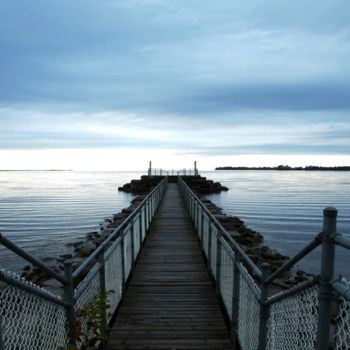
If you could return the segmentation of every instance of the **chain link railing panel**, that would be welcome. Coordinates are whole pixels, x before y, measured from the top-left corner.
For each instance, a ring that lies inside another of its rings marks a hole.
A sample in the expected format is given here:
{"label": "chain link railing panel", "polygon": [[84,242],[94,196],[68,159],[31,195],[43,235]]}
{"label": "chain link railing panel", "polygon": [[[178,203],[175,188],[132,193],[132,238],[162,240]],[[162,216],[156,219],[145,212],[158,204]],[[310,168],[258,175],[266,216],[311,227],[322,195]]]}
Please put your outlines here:
{"label": "chain link railing panel", "polygon": [[141,233],[142,239],[142,244],[146,236],[146,232],[145,219],[145,210],[143,210],[145,209],[141,210],[140,215],[141,221],[141,225],[142,235]]}
{"label": "chain link railing panel", "polygon": [[[83,310],[88,306],[95,296],[97,296],[100,292],[100,274],[95,272],[99,268],[99,264],[95,264],[94,266],[86,276],[79,284],[73,293],[75,294],[79,292],[81,288],[83,288],[86,281],[90,279],[92,275],[96,273],[96,275],[92,279],[76,302],[75,305],[76,312]],[[84,318],[77,317],[77,321],[81,323],[82,332],[90,338],[94,336],[88,324],[88,320]],[[81,345],[78,341],[78,346]]]}
{"label": "chain link railing panel", "polygon": [[203,249],[206,257],[208,258],[208,254],[209,230],[209,219],[207,215],[205,214],[204,213],[203,226]]}
{"label": "chain link railing panel", "polygon": [[312,287],[287,298],[272,304],[270,308],[270,315],[268,325],[268,349],[294,350],[297,349],[313,350],[315,347],[317,326],[318,310],[318,287]]}
{"label": "chain link railing panel", "polygon": [[133,226],[134,242],[134,261],[137,258],[140,247],[140,230],[139,215],[134,222]]}
{"label": "chain link railing panel", "polygon": [[[345,299],[344,297],[340,297],[338,303],[338,310],[337,314],[335,318],[335,323],[336,325],[334,338],[335,348],[337,350],[344,350],[350,348],[350,302]],[[350,288],[350,282],[343,277],[342,282],[349,290]]]}
{"label": "chain link railing panel", "polygon": [[199,205],[197,208],[197,223],[196,221],[197,234],[199,235],[199,239],[203,238],[201,237],[202,231],[202,210],[203,210]]}
{"label": "chain link railing panel", "polygon": [[211,270],[214,277],[216,278],[216,264],[217,246],[217,232],[216,228],[212,228],[211,239]]}
{"label": "chain link railing panel", "polygon": [[[113,312],[118,307],[119,303],[122,298],[122,259],[121,252],[122,254],[121,243],[116,248],[112,246],[110,249],[114,249],[113,252],[105,263],[105,285],[106,291],[113,291],[113,294],[108,295],[109,304],[110,302],[111,308],[107,312],[107,314]],[[108,249],[105,255],[108,255],[109,251]],[[111,316],[106,319],[110,320]]]}
{"label": "chain link railing panel", "polygon": [[[241,274],[240,279],[239,306],[238,333],[239,342],[243,350],[257,350],[258,346],[259,332],[259,317],[260,305],[254,295],[245,279],[244,279]],[[249,274],[250,281],[255,284],[254,280],[253,280]],[[242,268],[246,271],[246,270],[242,264]],[[257,290],[259,288],[256,286]]]}
{"label": "chain link railing panel", "polygon": [[[0,309],[2,321],[2,334],[4,349],[9,350],[31,350],[35,349],[52,350],[57,350],[58,347],[64,345],[66,335],[65,322],[66,320],[64,307],[37,295],[22,290],[10,285],[0,282],[0,301],[1,299]],[[57,297],[45,290],[13,273],[2,269],[1,271],[11,277],[39,290],[42,290],[51,295]]]}
{"label": "chain link railing panel", "polygon": [[132,265],[132,256],[131,237],[131,231],[129,228],[128,230],[125,234],[124,238],[124,242],[125,270],[125,274],[127,280],[131,271]]}
{"label": "chain link railing panel", "polygon": [[226,311],[230,318],[232,317],[232,305],[233,283],[233,274],[234,264],[232,259],[227,252],[225,248],[222,245],[221,257],[220,288],[221,296],[225,306]]}

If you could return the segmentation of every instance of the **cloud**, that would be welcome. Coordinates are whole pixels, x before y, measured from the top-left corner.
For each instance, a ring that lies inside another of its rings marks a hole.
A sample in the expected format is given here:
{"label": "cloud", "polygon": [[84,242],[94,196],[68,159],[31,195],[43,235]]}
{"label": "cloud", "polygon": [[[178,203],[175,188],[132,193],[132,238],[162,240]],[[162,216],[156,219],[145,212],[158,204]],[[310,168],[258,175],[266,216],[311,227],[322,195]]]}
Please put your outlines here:
{"label": "cloud", "polygon": [[350,3],[343,0],[295,2],[255,0],[244,3],[228,1],[217,3],[211,1],[135,0],[120,2],[105,0],[99,2],[56,0],[49,2],[39,0],[32,3],[22,0],[11,2],[0,0],[3,16],[0,25],[0,149],[117,148],[141,148],[170,150],[181,153],[213,155],[254,152],[258,154],[304,152],[348,154],[349,140],[347,135],[350,106],[349,36],[350,32],[349,17]]}
{"label": "cloud", "polygon": [[20,111],[0,110],[0,114],[7,116],[0,121],[0,149],[54,149],[61,148],[94,149],[151,149],[155,150],[162,149],[181,154],[221,155],[238,154],[266,154],[270,153],[283,154],[301,153],[347,154],[350,146],[350,123],[345,121],[330,123],[326,121],[306,121],[305,114],[297,124],[293,115],[284,115],[284,119],[264,118],[268,113],[259,115],[260,119],[248,112],[240,111],[237,118],[250,120],[249,124],[224,118],[216,120],[199,120],[195,118],[177,117],[168,116],[161,119],[146,115],[115,113],[116,112],[94,113],[51,114],[32,111]]}

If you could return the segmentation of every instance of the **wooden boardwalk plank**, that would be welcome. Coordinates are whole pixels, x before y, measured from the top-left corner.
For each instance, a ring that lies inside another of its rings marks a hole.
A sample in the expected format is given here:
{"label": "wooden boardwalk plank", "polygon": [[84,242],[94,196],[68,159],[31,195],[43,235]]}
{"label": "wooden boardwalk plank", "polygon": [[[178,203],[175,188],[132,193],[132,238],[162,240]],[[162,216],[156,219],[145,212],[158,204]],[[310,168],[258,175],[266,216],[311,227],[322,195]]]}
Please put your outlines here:
{"label": "wooden boardwalk plank", "polygon": [[163,200],[154,219],[147,239],[137,263],[125,296],[110,334],[105,350],[132,349],[162,349],[173,350],[188,349],[219,350],[232,349],[230,338],[216,297],[205,266],[194,231],[179,191],[177,184],[169,184]]}

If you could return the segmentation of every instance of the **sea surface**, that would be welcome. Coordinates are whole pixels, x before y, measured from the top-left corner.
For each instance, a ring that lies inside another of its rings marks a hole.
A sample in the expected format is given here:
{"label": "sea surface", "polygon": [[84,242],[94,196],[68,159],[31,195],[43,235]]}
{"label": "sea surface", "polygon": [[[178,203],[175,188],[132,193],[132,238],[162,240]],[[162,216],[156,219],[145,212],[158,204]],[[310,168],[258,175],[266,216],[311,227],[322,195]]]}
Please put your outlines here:
{"label": "sea surface", "polygon": [[[282,254],[292,257],[316,236],[322,230],[323,216],[323,208],[330,206],[334,207],[338,210],[337,231],[350,238],[350,172],[324,171],[215,171],[201,174],[228,186],[229,192],[206,196],[218,206],[224,209],[225,213],[237,216],[245,222],[248,227],[261,233],[264,237],[264,244],[271,248],[276,249]],[[341,274],[350,279],[350,251],[340,247],[336,247],[336,275]],[[296,267],[315,273],[320,273],[320,247],[313,252],[303,259]]]}
{"label": "sea surface", "polygon": [[[66,244],[82,239],[89,231],[98,231],[105,218],[110,218],[123,208],[128,206],[133,196],[122,192],[118,192],[118,187],[131,180],[139,178],[144,172],[13,171],[0,171],[0,232],[30,253],[39,258],[57,257],[61,254],[71,252],[71,248]],[[228,192],[206,196],[223,209],[225,213],[237,216],[244,220],[247,226],[263,234],[266,244],[281,253],[291,256],[300,250],[322,230],[322,210],[329,205],[338,208],[338,231],[350,237],[350,173],[327,171],[314,172],[292,171],[201,171],[201,175],[220,182],[229,188]],[[0,247],[0,267],[19,271],[26,263],[3,247]],[[336,272],[349,277],[350,252],[337,246]],[[301,261],[298,267],[317,273],[320,265],[319,250]]]}

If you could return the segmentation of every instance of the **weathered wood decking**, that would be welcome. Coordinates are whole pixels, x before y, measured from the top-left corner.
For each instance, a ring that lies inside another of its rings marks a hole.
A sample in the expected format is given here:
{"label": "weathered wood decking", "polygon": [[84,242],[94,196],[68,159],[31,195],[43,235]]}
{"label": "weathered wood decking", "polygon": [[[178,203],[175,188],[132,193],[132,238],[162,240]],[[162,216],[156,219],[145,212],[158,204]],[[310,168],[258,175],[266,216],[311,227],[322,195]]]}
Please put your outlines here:
{"label": "weathered wood decking", "polygon": [[149,235],[144,246],[128,287],[126,295],[119,310],[117,318],[110,333],[110,338],[106,350],[127,349],[204,349],[212,350],[223,349],[232,349],[228,332],[221,311],[199,248],[199,244],[197,240],[177,185],[170,183],[152,224]]}

